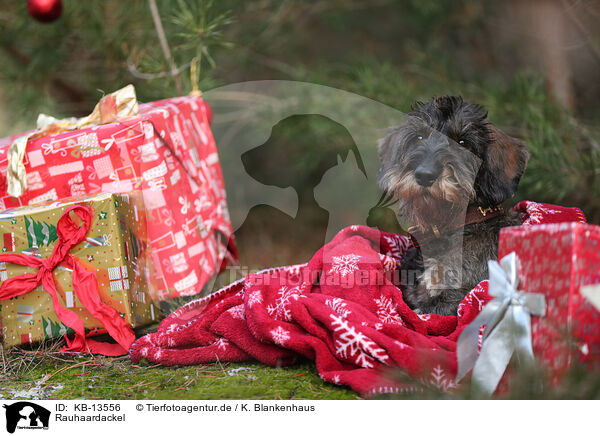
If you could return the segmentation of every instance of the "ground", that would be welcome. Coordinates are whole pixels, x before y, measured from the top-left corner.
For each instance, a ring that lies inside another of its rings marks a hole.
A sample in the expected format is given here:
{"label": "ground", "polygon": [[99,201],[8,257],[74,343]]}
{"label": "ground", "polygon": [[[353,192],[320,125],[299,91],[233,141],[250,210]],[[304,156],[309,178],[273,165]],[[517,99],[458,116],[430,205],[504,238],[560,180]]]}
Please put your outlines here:
{"label": "ground", "polygon": [[184,399],[188,400],[245,399],[275,400],[284,399],[360,399],[358,395],[351,390],[323,382],[318,376],[314,363],[306,361],[287,368],[271,368],[255,362],[206,364],[194,366],[169,368],[142,363],[134,364],[126,357],[114,358],[86,355],[75,357],[61,355],[58,351],[59,342],[39,349],[20,349],[2,350],[2,371],[0,375],[0,398],[13,399],[141,399],[150,400]]}
{"label": "ground", "polygon": [[[319,378],[314,362],[306,360],[289,367],[277,368],[268,367],[257,362],[232,363],[222,362],[183,367],[163,367],[146,363],[133,364],[127,356],[115,358],[88,355],[70,356],[60,354],[58,350],[63,345],[62,340],[40,344],[35,348],[0,348],[0,399],[44,399],[57,400],[61,399],[202,400],[236,399],[257,400],[332,400],[343,399],[354,400],[362,398],[352,390],[324,382]],[[551,386],[539,368],[526,372],[516,366],[510,366],[511,381],[502,394],[504,399],[600,399],[600,371],[575,365],[566,372],[560,386]],[[409,399],[472,399],[468,379],[458,390],[452,393],[443,392],[431,387],[421,386],[422,390],[411,394],[387,395],[374,398]],[[398,381],[416,383],[405,375],[397,372]]]}

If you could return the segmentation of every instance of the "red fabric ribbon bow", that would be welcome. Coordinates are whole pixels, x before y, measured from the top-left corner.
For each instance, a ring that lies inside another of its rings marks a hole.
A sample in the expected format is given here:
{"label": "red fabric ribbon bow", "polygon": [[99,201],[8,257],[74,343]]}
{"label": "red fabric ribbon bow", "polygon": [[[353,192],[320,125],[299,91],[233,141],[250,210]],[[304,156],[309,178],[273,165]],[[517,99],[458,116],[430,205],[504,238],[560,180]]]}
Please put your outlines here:
{"label": "red fabric ribbon bow", "polygon": [[[97,279],[95,274],[85,269],[75,257],[69,253],[72,248],[85,239],[93,218],[93,212],[90,206],[83,204],[78,204],[70,207],[64,212],[57,224],[58,241],[50,257],[44,260],[30,255],[18,253],[10,253],[0,254],[0,261],[37,268],[37,273],[25,274],[5,280],[0,287],[0,301],[30,292],[41,284],[43,288],[52,298],[54,310],[61,321],[75,332],[74,338],[70,339],[65,335],[68,344],[60,352],[88,352],[110,356],[126,355],[135,338],[134,332],[124,319],[119,314],[117,310],[105,304],[99,297]],[[108,333],[118,343],[114,344],[95,341],[85,337],[84,323],[74,312],[63,307],[59,300],[52,272],[59,265],[73,270],[72,281],[75,294],[93,317],[100,321]],[[73,212],[83,221],[80,228],[71,217],[69,212]]]}

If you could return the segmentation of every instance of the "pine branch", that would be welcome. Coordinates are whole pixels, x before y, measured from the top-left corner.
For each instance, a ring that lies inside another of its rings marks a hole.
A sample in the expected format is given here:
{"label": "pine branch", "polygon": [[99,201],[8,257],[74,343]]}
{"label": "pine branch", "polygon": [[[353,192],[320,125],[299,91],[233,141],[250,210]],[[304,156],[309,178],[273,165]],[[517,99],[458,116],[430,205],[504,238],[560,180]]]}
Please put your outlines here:
{"label": "pine branch", "polygon": [[182,84],[176,65],[172,57],[163,27],[155,0],[148,0],[153,20],[165,59],[166,59],[171,69],[171,76],[173,77],[178,95],[182,95],[183,91]]}

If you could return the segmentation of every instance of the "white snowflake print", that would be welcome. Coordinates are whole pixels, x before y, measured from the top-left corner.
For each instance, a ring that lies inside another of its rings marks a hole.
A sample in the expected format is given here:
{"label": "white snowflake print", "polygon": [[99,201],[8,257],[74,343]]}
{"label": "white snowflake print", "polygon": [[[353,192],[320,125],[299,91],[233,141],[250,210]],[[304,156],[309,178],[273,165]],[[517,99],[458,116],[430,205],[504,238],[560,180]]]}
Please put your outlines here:
{"label": "white snowflake print", "polygon": [[332,383],[333,383],[337,385],[339,385],[341,381],[340,382],[340,378],[339,375],[334,375],[332,379]]}
{"label": "white snowflake print", "polygon": [[478,310],[480,311],[482,310],[484,305],[484,301],[478,297],[477,293],[473,292],[468,295],[471,295],[472,299],[473,300],[477,302],[478,306]]}
{"label": "white snowflake print", "polygon": [[426,321],[426,322],[430,320],[431,316],[430,314],[418,314],[418,316],[421,320]]}
{"label": "white snowflake print", "polygon": [[213,343],[221,350],[226,350],[229,345],[229,341],[227,339],[221,337]]}
{"label": "white snowflake print", "polygon": [[407,345],[397,340],[395,340],[394,343],[396,345],[401,349],[405,349],[407,346]]}
{"label": "white snowflake print", "polygon": [[297,297],[300,293],[300,289],[298,286],[294,287],[282,286],[279,290],[274,304],[267,306],[267,312],[276,319],[286,321],[292,321],[292,316],[290,307],[290,299]]}
{"label": "white snowflake print", "polygon": [[385,324],[391,324],[395,323],[399,324],[404,325],[403,321],[396,310],[393,302],[391,298],[382,296],[375,301],[377,308],[377,315],[380,320]]}
{"label": "white snowflake print", "polygon": [[263,298],[261,292],[262,291],[257,290],[248,294],[248,298],[247,302],[249,307],[253,307],[256,304],[260,304],[263,302]]}
{"label": "white snowflake print", "polygon": [[454,381],[452,377],[448,376],[442,368],[438,365],[432,370],[431,379],[429,380],[430,384],[443,391],[447,391],[458,388],[458,385]]}
{"label": "white snowflake print", "polygon": [[333,261],[329,273],[339,273],[343,277],[352,272],[358,270],[358,261],[360,260],[361,256],[353,254],[348,254],[350,255],[333,256]]}
{"label": "white snowflake print", "polygon": [[338,339],[335,340],[336,354],[346,359],[354,359],[355,364],[364,368],[373,368],[375,360],[385,364],[388,359],[388,356],[385,351],[369,338],[348,324],[348,321],[342,317],[331,314],[330,317],[333,321],[332,325],[335,333],[338,333]]}
{"label": "white snowflake print", "polygon": [[532,224],[538,224],[543,221],[544,215],[561,213],[559,210],[551,209],[545,207],[541,204],[532,202],[529,202],[526,209],[529,215],[528,222]]}
{"label": "white snowflake print", "polygon": [[340,298],[334,297],[335,298],[328,299],[325,303],[325,305],[332,309],[334,311],[338,314],[345,318],[346,318],[349,313],[350,315],[351,311],[345,306],[347,306],[345,301],[344,300]]}
{"label": "white snowflake print", "polygon": [[394,271],[397,267],[398,262],[394,257],[383,254],[379,254],[379,257],[383,267],[384,271]]}
{"label": "white snowflake print", "polygon": [[286,343],[290,338],[290,332],[279,325],[276,329],[270,331],[271,335],[272,338],[275,343],[279,345],[284,346]]}
{"label": "white snowflake print", "polygon": [[409,244],[409,239],[405,237],[396,238],[391,236],[383,236],[384,240],[388,243],[389,247],[389,251],[387,254],[393,257],[398,259],[403,256]]}
{"label": "white snowflake print", "polygon": [[241,303],[240,305],[232,307],[232,308],[227,310],[228,314],[229,312],[233,319],[241,319],[241,320],[245,319],[245,311],[244,307]]}
{"label": "white snowflake print", "polygon": [[488,292],[479,284],[469,292],[459,305],[457,309],[457,315],[461,317],[464,313],[465,307],[471,305],[473,301],[477,301],[479,312],[483,309],[485,302],[480,298],[480,294]]}

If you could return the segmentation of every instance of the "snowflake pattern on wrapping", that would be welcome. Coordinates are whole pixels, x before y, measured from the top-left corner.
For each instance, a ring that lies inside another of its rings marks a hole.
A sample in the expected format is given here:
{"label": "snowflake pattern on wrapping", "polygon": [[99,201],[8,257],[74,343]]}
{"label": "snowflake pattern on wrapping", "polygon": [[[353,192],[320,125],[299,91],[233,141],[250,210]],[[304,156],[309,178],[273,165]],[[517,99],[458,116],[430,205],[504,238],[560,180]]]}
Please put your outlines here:
{"label": "snowflake pattern on wrapping", "polygon": [[298,286],[294,287],[282,286],[279,290],[274,304],[267,306],[267,310],[268,314],[278,320],[287,321],[292,321],[292,316],[290,308],[290,299],[295,298],[300,295],[300,289]]}
{"label": "snowflake pattern on wrapping", "polygon": [[351,312],[346,306],[347,306],[346,302],[341,298],[333,297],[335,298],[328,299],[325,303],[326,306],[330,308],[345,319]]}
{"label": "snowflake pattern on wrapping", "polygon": [[274,342],[275,343],[283,347],[290,338],[290,332],[279,325],[276,329],[270,331],[271,336]]}
{"label": "snowflake pattern on wrapping", "polygon": [[377,307],[377,317],[381,320],[383,324],[391,324],[395,323],[397,324],[404,325],[404,323],[396,310],[395,306],[391,298],[382,296],[380,298],[374,299]]}
{"label": "snowflake pattern on wrapping", "polygon": [[334,256],[333,257],[332,265],[328,273],[339,273],[343,277],[354,271],[358,270],[358,261],[360,260],[361,256],[353,254],[348,254],[350,255]]}
{"label": "snowflake pattern on wrapping", "polygon": [[358,332],[354,327],[350,326],[347,320],[342,317],[331,314],[330,317],[333,321],[332,326],[339,337],[335,341],[335,354],[345,359],[354,359],[354,363],[359,366],[365,368],[373,368],[375,360],[380,362],[386,364],[389,358],[385,350],[377,346],[378,345],[361,332]]}

